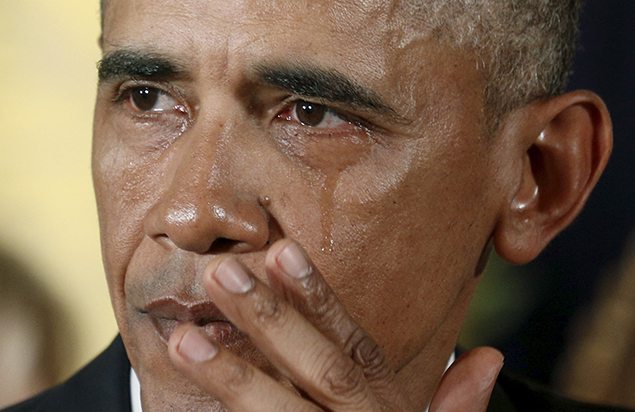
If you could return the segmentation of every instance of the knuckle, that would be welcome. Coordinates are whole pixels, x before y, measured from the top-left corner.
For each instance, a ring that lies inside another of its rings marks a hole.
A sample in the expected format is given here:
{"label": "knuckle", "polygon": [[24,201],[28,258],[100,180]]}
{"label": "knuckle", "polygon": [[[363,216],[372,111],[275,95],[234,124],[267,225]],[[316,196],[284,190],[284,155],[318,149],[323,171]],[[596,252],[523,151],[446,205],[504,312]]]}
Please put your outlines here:
{"label": "knuckle", "polygon": [[240,394],[244,392],[245,388],[249,386],[253,382],[255,375],[253,368],[245,362],[242,361],[229,365],[225,378],[225,386],[230,393],[234,395],[240,396]]}
{"label": "knuckle", "polygon": [[316,285],[312,293],[308,295],[305,304],[307,312],[311,313],[311,317],[315,320],[317,324],[328,325],[332,328],[339,329],[340,325],[345,325],[348,316],[337,297],[326,284],[321,283]]}
{"label": "knuckle", "polygon": [[285,324],[287,315],[287,308],[280,300],[274,297],[266,297],[262,296],[254,303],[254,319],[260,326],[268,327]]}
{"label": "knuckle", "polygon": [[334,352],[325,359],[323,370],[321,376],[321,385],[324,389],[326,393],[330,393],[333,397],[351,399],[363,395],[365,387],[365,377],[363,371],[352,359],[340,355],[340,353]]}
{"label": "knuckle", "polygon": [[385,378],[390,375],[391,371],[387,364],[387,360],[383,352],[377,343],[360,327],[357,327],[350,335],[345,345],[345,352],[350,355],[353,361],[361,367],[366,377],[372,380]]}
{"label": "knuckle", "polygon": [[355,362],[357,362],[364,370],[368,374],[374,374],[386,368],[386,358],[380,347],[368,336],[364,336],[353,348],[352,352],[352,356]]}
{"label": "knuckle", "polygon": [[312,284],[310,288],[310,293],[307,299],[313,313],[320,319],[328,318],[335,314],[335,309],[338,308],[338,301],[336,296],[326,284],[326,283],[318,281],[317,279],[312,279]]}
{"label": "knuckle", "polygon": [[319,319],[330,319],[336,317],[339,313],[339,302],[336,296],[325,285],[321,285],[316,288],[312,298],[313,298],[311,303],[313,312]]}

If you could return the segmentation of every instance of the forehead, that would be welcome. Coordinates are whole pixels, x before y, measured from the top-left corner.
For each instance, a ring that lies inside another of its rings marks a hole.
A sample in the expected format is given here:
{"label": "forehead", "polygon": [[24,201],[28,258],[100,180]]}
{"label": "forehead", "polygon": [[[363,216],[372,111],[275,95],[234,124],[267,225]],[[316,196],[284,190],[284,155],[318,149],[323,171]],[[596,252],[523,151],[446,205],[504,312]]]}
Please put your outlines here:
{"label": "forehead", "polygon": [[414,115],[418,102],[432,98],[439,100],[445,94],[460,90],[455,85],[463,83],[462,91],[480,88],[482,81],[470,54],[440,45],[426,28],[426,18],[418,15],[413,1],[361,0],[312,1],[308,0],[250,0],[236,1],[194,0],[109,0],[104,19],[104,52],[120,49],[138,49],[167,54],[192,66],[192,71],[210,77],[241,73],[240,69],[263,60],[308,63],[338,70],[385,95],[390,95],[405,107],[404,116]]}
{"label": "forehead", "polygon": [[[412,25],[406,25],[401,13],[397,13],[398,6],[382,1],[316,1],[296,0],[292,2],[272,0],[222,1],[194,0],[172,1],[158,0],[110,0],[105,17],[105,29],[106,47],[110,44],[122,47],[131,42],[138,46],[154,46],[169,47],[186,53],[199,52],[203,48],[237,54],[241,51],[252,54],[264,47],[270,52],[272,43],[277,45],[275,52],[283,52],[288,56],[312,53],[320,60],[345,53],[346,57],[366,60],[373,59],[373,64],[379,67],[382,52],[402,50],[406,44],[403,32]],[[345,47],[339,42],[346,38]],[[370,49],[375,52],[369,56]]]}
{"label": "forehead", "polygon": [[359,34],[358,38],[373,31],[379,30],[373,38],[392,28],[403,26],[405,14],[397,12],[403,7],[391,2],[377,1],[358,1],[346,0],[324,1],[296,0],[292,2],[275,0],[237,0],[232,2],[211,0],[185,0],[177,1],[155,0],[110,0],[105,14],[106,28],[112,21],[108,18],[115,16],[119,19],[126,16],[132,16],[141,23],[160,20],[164,23],[166,18],[174,27],[185,24],[191,29],[195,29],[199,22],[208,28],[222,28],[225,32],[233,26],[235,31],[246,30],[254,30],[259,26],[265,25],[269,30],[285,30],[296,25],[304,25],[308,28],[323,29],[339,33]]}
{"label": "forehead", "polygon": [[318,15],[322,18],[337,20],[340,25],[351,26],[360,21],[380,23],[377,18],[382,19],[381,23],[411,21],[415,11],[420,14],[424,9],[418,5],[425,0],[398,1],[389,0],[298,0],[291,2],[287,0],[235,0],[231,2],[211,0],[108,0],[102,2],[102,12],[110,13],[125,10],[140,13],[150,13],[154,15],[167,14],[173,17],[179,15],[185,18],[200,18],[215,17],[220,19],[242,15],[279,21],[283,18],[290,16],[298,20],[308,19],[314,24],[327,22],[323,21],[316,22],[314,18]]}

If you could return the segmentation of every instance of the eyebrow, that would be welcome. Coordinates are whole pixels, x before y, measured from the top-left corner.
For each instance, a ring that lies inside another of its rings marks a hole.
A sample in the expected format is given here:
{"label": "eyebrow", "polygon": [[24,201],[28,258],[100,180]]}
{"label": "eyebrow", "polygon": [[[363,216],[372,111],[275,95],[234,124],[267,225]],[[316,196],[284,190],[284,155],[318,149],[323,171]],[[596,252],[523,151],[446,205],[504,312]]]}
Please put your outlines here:
{"label": "eyebrow", "polygon": [[[397,122],[407,122],[407,119],[398,114],[396,110],[391,107],[375,92],[334,69],[327,69],[308,64],[260,64],[255,66],[256,80],[260,83],[285,90],[303,97],[316,99],[327,102],[344,104],[359,110],[368,111],[388,117]],[[98,63],[98,78],[100,83],[123,77],[150,79],[165,79],[188,78],[188,72],[184,65],[172,58],[156,53],[132,50],[116,50],[105,55],[103,59]]]}
{"label": "eyebrow", "polygon": [[255,72],[258,80],[267,85],[286,90],[303,97],[317,99],[329,102],[345,104],[357,109],[366,110],[398,119],[403,119],[396,111],[385,102],[381,98],[377,93],[353,80],[336,70],[317,67],[309,65],[284,65],[280,64],[268,65],[257,65]]}
{"label": "eyebrow", "polygon": [[100,82],[107,81],[122,77],[141,78],[179,78],[186,77],[187,72],[183,66],[174,60],[158,54],[126,50],[119,50],[108,53],[98,64],[98,77]]}

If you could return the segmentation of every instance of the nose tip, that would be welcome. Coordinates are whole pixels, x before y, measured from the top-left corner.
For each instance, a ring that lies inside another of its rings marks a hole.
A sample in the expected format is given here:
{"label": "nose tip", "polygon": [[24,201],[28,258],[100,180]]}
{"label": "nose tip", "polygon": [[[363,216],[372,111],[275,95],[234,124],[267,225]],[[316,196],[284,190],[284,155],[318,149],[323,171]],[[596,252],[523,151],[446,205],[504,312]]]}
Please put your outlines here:
{"label": "nose tip", "polygon": [[256,199],[252,201],[243,200],[232,202],[231,207],[204,201],[200,203],[178,201],[173,197],[171,200],[160,202],[152,208],[145,223],[145,231],[148,236],[157,240],[161,239],[168,240],[178,248],[200,254],[211,253],[233,252],[242,253],[260,250],[266,246],[269,239],[268,218],[267,212],[260,207]]}
{"label": "nose tip", "polygon": [[269,238],[269,212],[258,202],[260,189],[252,168],[246,168],[246,150],[250,148],[242,143],[241,136],[234,127],[223,127],[225,113],[212,110],[200,116],[197,122],[187,131],[188,135],[169,147],[170,153],[162,164],[164,173],[158,176],[158,198],[145,216],[144,227],[147,236],[187,251],[203,254],[231,251],[240,252],[258,251],[264,248]]}

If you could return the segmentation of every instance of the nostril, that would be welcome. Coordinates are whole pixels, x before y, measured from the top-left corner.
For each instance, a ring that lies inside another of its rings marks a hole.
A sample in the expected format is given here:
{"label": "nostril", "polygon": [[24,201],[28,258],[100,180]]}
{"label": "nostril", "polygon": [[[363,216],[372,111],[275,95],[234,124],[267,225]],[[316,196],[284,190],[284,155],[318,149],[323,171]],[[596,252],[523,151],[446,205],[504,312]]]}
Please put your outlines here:
{"label": "nostril", "polygon": [[233,252],[241,243],[247,247],[250,246],[242,242],[223,237],[219,237],[214,240],[211,245],[209,252],[214,254],[223,253]]}
{"label": "nostril", "polygon": [[266,243],[266,247],[267,247],[279,240],[285,237],[283,230],[280,225],[277,219],[270,215],[268,225],[268,232],[269,236]]}
{"label": "nostril", "polygon": [[271,198],[258,199],[259,207],[253,197],[240,196],[217,191],[211,199],[185,192],[185,189],[175,187],[162,196],[150,211],[144,222],[144,229],[147,235],[159,243],[170,248],[174,247],[200,254],[239,253],[259,252],[265,250],[273,243],[285,236],[277,220],[271,213]]}
{"label": "nostril", "polygon": [[241,240],[237,240],[226,237],[218,237],[211,243],[210,248],[206,252],[211,254],[232,253],[243,253],[257,251],[261,249],[267,249],[272,244],[284,237],[283,231],[277,220],[273,216],[269,216],[268,223],[268,229],[266,233],[268,237],[264,243],[258,242],[252,242]]}

